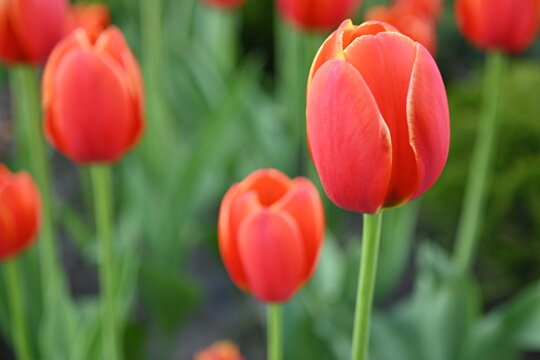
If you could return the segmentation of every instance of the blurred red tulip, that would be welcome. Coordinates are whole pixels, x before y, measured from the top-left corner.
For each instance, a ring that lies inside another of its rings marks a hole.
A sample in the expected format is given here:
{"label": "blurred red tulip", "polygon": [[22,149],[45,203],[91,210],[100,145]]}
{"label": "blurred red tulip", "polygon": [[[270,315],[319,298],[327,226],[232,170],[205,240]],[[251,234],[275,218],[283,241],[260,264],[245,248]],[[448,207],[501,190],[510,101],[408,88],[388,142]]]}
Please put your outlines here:
{"label": "blurred red tulip", "polygon": [[408,7],[396,6],[388,7],[382,6],[378,6],[369,10],[366,14],[366,20],[375,20],[385,22],[397,28],[400,32],[423,45],[429,50],[431,54],[435,55],[436,51],[436,32],[435,23],[432,19],[422,15],[418,15],[416,12],[412,11]]}
{"label": "blurred red tulip", "polygon": [[100,33],[106,29],[110,22],[110,16],[108,7],[102,3],[87,3],[83,4],[76,4],[71,7],[67,18],[66,31],[68,34],[80,27],[84,29],[88,33],[90,38],[94,41],[99,37]]}
{"label": "blurred red tulip", "polygon": [[46,66],[43,83],[43,100],[45,115],[45,131],[47,139],[57,150],[75,162],[80,164],[97,163],[112,163],[117,161],[138,142],[144,127],[143,85],[139,67],[122,34],[117,28],[112,27],[104,31],[94,42],[81,28],[75,31],[55,48]]}
{"label": "blurred red tulip", "polygon": [[67,0],[1,0],[0,5],[0,59],[4,62],[9,64],[18,62],[29,63],[37,63],[45,59],[53,48],[62,38],[64,34],[64,24],[67,8]]}
{"label": "blurred red tulip", "polygon": [[236,9],[241,6],[245,3],[245,0],[203,0],[209,4],[226,9]]}
{"label": "blurred red tulip", "polygon": [[308,179],[302,178],[290,179],[282,173],[273,169],[256,171],[241,182],[232,186],[223,199],[219,215],[219,245],[222,258],[231,278],[239,287],[252,293],[255,297],[264,302],[285,302],[302,286],[309,280],[316,264],[324,235],[324,212],[320,198],[315,187]]}
{"label": "blurred red tulip", "polygon": [[540,15],[540,0],[457,0],[455,4],[456,15],[461,32],[471,43],[483,50],[502,50],[509,53],[518,53],[527,49],[535,39],[539,25]]}
{"label": "blurred red tulip", "polygon": [[281,16],[294,25],[306,30],[316,30],[323,31],[333,28],[344,20],[355,15],[356,10],[360,7],[361,0],[277,0],[277,6]]}
{"label": "blurred red tulip", "polygon": [[20,253],[30,245],[34,240],[37,234],[41,215],[41,204],[39,192],[29,174],[25,172],[14,174],[9,171],[3,164],[0,164],[0,260],[4,260]]}
{"label": "blurred red tulip", "polygon": [[237,346],[233,343],[229,341],[218,341],[213,344],[209,347],[199,352],[195,355],[194,360],[244,360]]}
{"label": "blurred red tulip", "polygon": [[326,193],[333,202],[344,209],[365,213],[376,213],[382,208],[394,207],[415,199],[432,186],[442,172],[449,151],[449,112],[445,88],[436,63],[424,46],[403,35],[386,23],[368,22],[356,27],[348,19],[323,44],[313,63],[308,84],[307,115],[307,131],[311,154]]}
{"label": "blurred red tulip", "polygon": [[402,7],[408,7],[411,11],[416,12],[420,15],[424,16],[430,19],[435,20],[441,16],[443,9],[443,0],[395,0],[395,5]]}

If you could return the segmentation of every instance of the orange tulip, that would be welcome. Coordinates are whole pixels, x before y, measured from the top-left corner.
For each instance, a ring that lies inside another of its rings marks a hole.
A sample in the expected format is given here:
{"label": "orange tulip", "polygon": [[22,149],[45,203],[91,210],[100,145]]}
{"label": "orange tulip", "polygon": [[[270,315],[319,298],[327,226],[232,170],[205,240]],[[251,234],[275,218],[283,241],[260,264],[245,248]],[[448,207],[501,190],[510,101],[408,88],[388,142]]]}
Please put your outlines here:
{"label": "orange tulip", "polygon": [[37,63],[45,59],[53,48],[61,39],[64,34],[64,21],[67,9],[67,0],[1,0],[0,5],[0,59],[4,62],[9,64],[18,62],[29,63]]}
{"label": "orange tulip", "polygon": [[219,247],[224,264],[232,279],[239,287],[252,293],[255,297],[264,302],[285,302],[302,286],[309,280],[315,267],[322,244],[324,232],[324,212],[320,198],[315,187],[308,179],[302,178],[290,179],[277,170],[269,169],[256,171],[241,182],[232,186],[223,199],[219,215]]}
{"label": "orange tulip", "polygon": [[442,78],[435,62],[424,46],[412,40],[385,23],[368,22],[356,27],[348,19],[325,41],[314,60],[308,82],[307,117],[307,130],[309,147],[323,186],[330,199],[344,209],[364,213],[377,213],[380,209],[401,205],[418,197],[433,185],[443,170],[448,155],[450,134],[448,102]]}
{"label": "orange tulip", "polygon": [[434,20],[440,17],[443,9],[443,0],[395,0],[395,4],[402,7],[406,7],[410,9],[410,10],[430,19]]}
{"label": "orange tulip", "polygon": [[144,127],[144,104],[142,79],[137,61],[132,54],[122,34],[117,28],[111,27],[100,34],[94,42],[82,29],[77,30],[59,44],[52,53],[45,69],[43,84],[43,102],[45,114],[45,131],[47,139],[57,150],[75,162],[80,164],[99,163],[113,163],[117,161],[138,142]]}
{"label": "orange tulip", "polygon": [[246,0],[204,0],[209,4],[219,7],[227,9],[235,9],[243,5],[245,1]]}
{"label": "orange tulip", "polygon": [[14,174],[10,172],[8,168],[0,163],[0,260],[4,260],[20,253],[28,247],[34,240],[37,234],[40,221],[41,211],[41,204],[39,192],[29,174],[25,172]]}
{"label": "orange tulip", "polygon": [[229,341],[218,341],[213,344],[209,347],[199,352],[195,355],[194,360],[244,360],[237,346],[233,343]]}
{"label": "orange tulip", "polygon": [[385,22],[397,28],[400,32],[423,45],[429,50],[431,54],[435,55],[436,51],[436,33],[435,22],[430,18],[420,15],[408,7],[396,6],[388,7],[382,6],[378,6],[369,10],[366,15],[366,20],[375,20]]}
{"label": "orange tulip", "polygon": [[466,39],[479,48],[485,50],[502,50],[509,53],[518,53],[527,49],[535,39],[539,25],[540,17],[540,0],[456,0],[455,9],[459,27]]}
{"label": "orange tulip", "polygon": [[77,4],[71,7],[67,18],[66,31],[68,34],[80,27],[84,29],[89,35],[89,37],[95,41],[101,32],[107,28],[110,22],[110,16],[108,7],[104,4],[100,3],[88,3],[84,4]]}
{"label": "orange tulip", "polygon": [[277,0],[277,8],[282,17],[294,25],[302,29],[309,30],[327,30],[333,28],[345,19],[353,16],[360,5],[361,0]]}

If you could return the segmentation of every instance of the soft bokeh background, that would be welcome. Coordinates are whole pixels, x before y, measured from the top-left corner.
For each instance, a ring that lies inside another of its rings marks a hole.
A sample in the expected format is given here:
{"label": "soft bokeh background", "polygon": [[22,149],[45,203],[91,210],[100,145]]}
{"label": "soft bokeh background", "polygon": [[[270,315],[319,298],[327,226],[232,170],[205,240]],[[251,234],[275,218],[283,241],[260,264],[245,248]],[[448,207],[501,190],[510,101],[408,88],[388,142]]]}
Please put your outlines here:
{"label": "soft bokeh background", "polygon": [[[305,175],[317,182],[317,176],[309,162],[303,134],[305,81],[309,64],[326,34],[301,34],[281,22],[271,1],[249,0],[238,13],[223,12],[194,0],[109,0],[114,22],[124,31],[145,72],[148,107],[148,130],[142,145],[115,168],[117,234],[116,249],[121,268],[120,273],[126,323],[124,343],[127,359],[191,359],[194,353],[220,338],[235,340],[248,359],[263,359],[265,352],[264,307],[234,287],[223,268],[217,248],[216,222],[220,199],[230,185],[260,167],[276,167],[291,176]],[[540,359],[540,316],[540,307],[531,296],[519,302],[508,300],[540,280],[540,43],[521,56],[512,59],[504,75],[500,128],[493,179],[475,267],[476,283],[452,282],[447,271],[480,111],[482,83],[483,55],[465,42],[457,31],[450,1],[439,25],[439,53],[436,57],[447,86],[451,110],[452,140],[449,162],[437,185],[402,215],[388,213],[381,252],[373,342],[373,359],[464,359],[465,337],[485,336],[501,347],[477,351],[475,359]],[[286,359],[348,359],[359,250],[361,216],[338,209],[325,198],[329,230],[316,278],[286,307]],[[95,314],[98,290],[91,196],[88,175],[57,154],[53,158],[54,179],[57,198],[55,215],[61,239],[62,260],[74,302],[58,305],[62,316],[72,319],[78,340],[61,338],[62,330],[34,333],[33,346],[49,341],[60,348],[74,341],[87,342],[89,355],[96,349],[98,325],[84,320]],[[15,142],[17,126],[12,121],[7,71],[1,70],[0,125],[0,159],[19,169],[26,148]],[[31,292],[38,281],[34,250],[26,254],[25,281],[27,295],[31,300],[26,305],[35,329],[39,324],[39,297]],[[366,9],[382,1],[365,1],[355,23],[359,23]],[[0,318],[6,320],[4,294],[0,292]],[[0,359],[10,359],[8,345],[0,345]],[[492,335],[498,329],[511,329],[512,337]],[[510,315],[497,312],[504,303],[515,309]],[[1,319],[0,326],[6,339],[7,322]],[[479,313],[494,311],[486,321]],[[525,326],[522,317],[532,319]]]}

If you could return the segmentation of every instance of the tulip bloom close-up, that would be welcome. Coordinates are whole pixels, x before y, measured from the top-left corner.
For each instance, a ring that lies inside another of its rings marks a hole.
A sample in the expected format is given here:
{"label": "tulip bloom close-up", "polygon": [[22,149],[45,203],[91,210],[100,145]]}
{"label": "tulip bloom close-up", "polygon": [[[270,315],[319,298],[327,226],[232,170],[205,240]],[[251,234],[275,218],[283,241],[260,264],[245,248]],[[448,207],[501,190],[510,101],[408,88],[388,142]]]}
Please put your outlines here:
{"label": "tulip bloom close-up", "polygon": [[376,213],[382,208],[397,206],[417,198],[433,185],[441,173],[447,158],[449,147],[449,112],[445,88],[440,73],[434,60],[424,46],[403,35],[385,23],[369,22],[354,27],[348,19],[325,42],[314,60],[309,78],[307,106],[307,131],[311,154],[326,193],[333,202],[344,209],[365,213]]}
{"label": "tulip bloom close-up", "polygon": [[482,50],[501,50],[508,53],[518,53],[523,51],[531,45],[535,38],[538,30],[540,19],[540,0],[456,0],[455,9],[458,26],[467,40]]}
{"label": "tulip bloom close-up", "polygon": [[77,163],[83,164],[94,163],[113,163],[118,160],[138,142],[144,128],[144,113],[143,86],[139,67],[122,34],[117,28],[112,27],[104,31],[94,42],[82,29],[77,30],[59,44],[52,53],[45,70],[43,84],[43,103],[45,114],[45,133],[50,143],[61,153]]}
{"label": "tulip bloom close-up", "polygon": [[10,172],[3,164],[0,164],[0,260],[4,260],[18,254],[28,247],[36,238],[40,222],[41,210],[41,202],[39,192],[32,179],[28,173],[24,172],[15,174]]}
{"label": "tulip bloom close-up", "polygon": [[222,202],[219,215],[219,246],[222,259],[229,274],[237,286],[251,293],[260,301],[272,303],[280,303],[289,300],[299,288],[307,282],[313,273],[323,241],[324,231],[324,212],[320,198],[314,185],[307,178],[297,178],[292,180],[277,170],[269,169],[254,172],[240,183],[233,185],[226,194]]}
{"label": "tulip bloom close-up", "polygon": [[0,4],[0,59],[7,64],[20,62],[27,63],[37,63],[45,59],[53,48],[61,39],[64,34],[64,25],[68,4],[67,0],[2,0]]}
{"label": "tulip bloom close-up", "polygon": [[69,33],[78,28],[83,28],[88,34],[90,38],[95,40],[103,30],[107,28],[110,22],[110,16],[108,7],[102,3],[87,3],[85,4],[77,4],[72,6],[67,17],[66,32]]}
{"label": "tulip bloom close-up", "polygon": [[361,0],[317,0],[313,1],[309,0],[277,0],[277,8],[282,17],[294,25],[302,29],[311,30],[329,30],[347,18],[354,16],[355,12],[361,4]]}

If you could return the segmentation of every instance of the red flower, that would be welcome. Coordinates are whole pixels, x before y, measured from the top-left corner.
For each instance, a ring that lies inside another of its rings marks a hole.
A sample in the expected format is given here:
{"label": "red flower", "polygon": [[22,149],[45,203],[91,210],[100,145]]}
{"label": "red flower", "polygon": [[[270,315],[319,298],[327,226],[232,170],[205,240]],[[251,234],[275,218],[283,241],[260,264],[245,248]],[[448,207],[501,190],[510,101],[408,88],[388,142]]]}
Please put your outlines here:
{"label": "red flower", "polygon": [[244,360],[237,346],[233,343],[229,341],[218,341],[213,344],[209,347],[199,352],[195,355],[194,360]]}
{"label": "red flower", "polygon": [[449,147],[449,114],[446,94],[443,82],[436,64],[425,47],[396,31],[388,24],[376,22],[368,22],[356,27],[348,19],[323,44],[313,63],[308,84],[307,115],[307,131],[311,154],[325,190],[330,199],[339,206],[348,210],[366,213],[376,213],[381,209],[400,205],[416,198],[432,186],[441,173],[447,158]]}
{"label": "red flower", "polygon": [[464,36],[473,44],[483,50],[502,50],[509,53],[519,53],[529,47],[534,40],[539,26],[540,6],[540,0],[456,0],[455,7],[458,24]]}
{"label": "red flower", "polygon": [[236,9],[244,4],[245,0],[206,0],[204,1],[214,6],[232,10],[232,9]]}
{"label": "red flower", "polygon": [[232,186],[223,199],[219,215],[219,245],[222,258],[231,278],[239,287],[252,293],[255,297],[264,302],[285,302],[302,286],[309,280],[316,264],[324,235],[324,213],[320,198],[315,187],[308,179],[302,178],[290,179],[277,170],[270,169],[256,171],[241,182]]}
{"label": "red flower", "polygon": [[83,4],[76,4],[71,7],[67,19],[66,32],[69,33],[80,27],[84,29],[88,33],[90,38],[94,41],[98,38],[101,32],[107,28],[110,22],[110,16],[108,7],[102,3],[87,3]]}
{"label": "red flower", "polygon": [[32,179],[28,173],[24,172],[16,174],[11,173],[3,164],[0,164],[0,260],[4,260],[20,253],[30,245],[36,237],[40,221],[41,207],[40,195]]}
{"label": "red flower", "polygon": [[396,6],[388,7],[382,6],[378,6],[369,10],[366,15],[366,20],[375,20],[385,22],[397,28],[400,32],[423,45],[434,55],[436,52],[436,30],[434,20],[425,16],[419,14],[408,7]]}
{"label": "red flower", "polygon": [[112,163],[118,160],[138,142],[144,127],[143,110],[144,104],[142,79],[138,64],[127,45],[122,34],[117,28],[112,27],[104,31],[94,42],[84,30],[77,30],[59,44],[52,53],[45,70],[43,84],[43,100],[45,115],[45,133],[50,143],[60,152],[75,162],[83,164],[94,163]]}
{"label": "red flower", "polygon": [[64,22],[66,14],[67,0],[1,0],[0,5],[0,59],[6,63],[24,62],[29,63],[37,63],[45,59],[53,48],[61,39],[64,34]]}
{"label": "red flower", "polygon": [[277,0],[277,6],[280,14],[289,22],[303,29],[310,30],[327,30],[333,28],[345,19],[353,16],[360,4],[362,0]]}
{"label": "red flower", "polygon": [[395,0],[395,5],[406,7],[413,11],[430,19],[434,20],[440,17],[443,9],[443,0]]}

